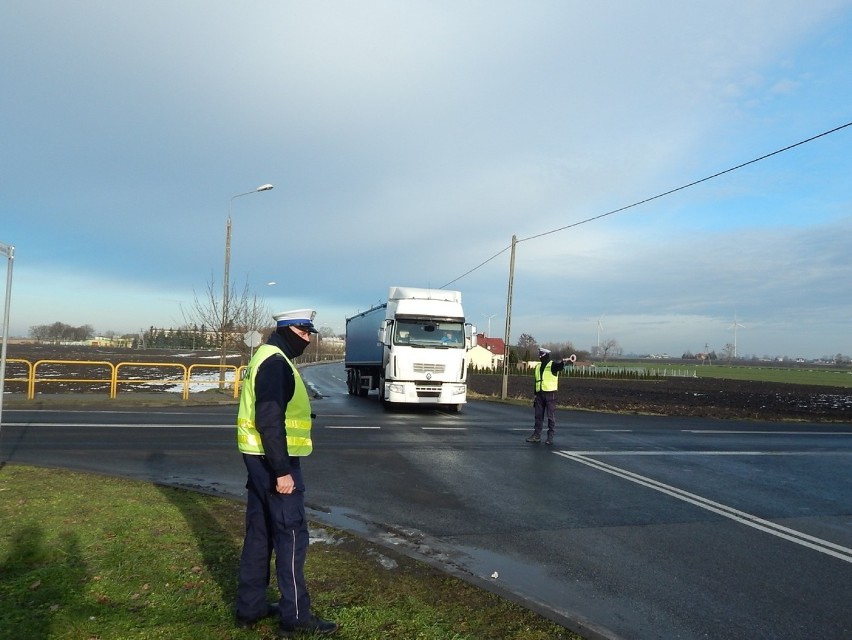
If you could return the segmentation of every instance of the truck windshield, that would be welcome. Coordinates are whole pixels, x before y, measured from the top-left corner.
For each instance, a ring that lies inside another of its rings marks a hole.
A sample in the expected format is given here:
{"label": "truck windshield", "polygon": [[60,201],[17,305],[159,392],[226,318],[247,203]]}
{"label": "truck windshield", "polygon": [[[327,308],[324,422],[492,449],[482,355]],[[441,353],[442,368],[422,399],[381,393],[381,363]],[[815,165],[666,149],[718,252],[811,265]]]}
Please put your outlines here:
{"label": "truck windshield", "polygon": [[422,320],[396,320],[393,344],[417,347],[448,348],[464,348],[464,330],[461,322]]}

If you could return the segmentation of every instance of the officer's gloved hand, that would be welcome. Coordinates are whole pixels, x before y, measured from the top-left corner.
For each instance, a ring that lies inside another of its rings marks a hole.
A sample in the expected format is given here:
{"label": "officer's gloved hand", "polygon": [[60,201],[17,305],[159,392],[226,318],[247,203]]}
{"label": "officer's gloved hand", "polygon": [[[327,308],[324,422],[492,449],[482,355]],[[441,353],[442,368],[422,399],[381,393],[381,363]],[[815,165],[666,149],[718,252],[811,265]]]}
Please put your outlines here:
{"label": "officer's gloved hand", "polygon": [[311,413],[310,415],[311,419],[315,419],[316,418],[316,414],[315,413]]}

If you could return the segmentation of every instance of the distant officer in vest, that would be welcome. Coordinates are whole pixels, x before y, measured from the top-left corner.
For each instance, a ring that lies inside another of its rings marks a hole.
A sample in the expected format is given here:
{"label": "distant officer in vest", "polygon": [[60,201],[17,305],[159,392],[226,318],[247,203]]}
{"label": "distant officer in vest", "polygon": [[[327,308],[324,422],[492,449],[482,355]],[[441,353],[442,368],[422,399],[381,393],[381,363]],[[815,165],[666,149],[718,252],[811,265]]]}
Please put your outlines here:
{"label": "distant officer in vest", "polygon": [[541,348],[538,353],[540,362],[535,365],[533,372],[535,385],[534,390],[534,433],[525,440],[531,443],[540,443],[545,414],[548,422],[548,429],[545,444],[552,445],[556,426],[555,414],[556,404],[556,394],[558,387],[558,374],[565,368],[566,364],[573,364],[576,360],[576,354],[557,362],[551,360],[550,350]]}
{"label": "distant officer in vest", "polygon": [[[236,613],[239,628],[252,628],[260,618],[279,615],[279,637],[286,638],[300,633],[331,634],[337,631],[338,624],[314,616],[304,575],[304,566],[309,543],[309,535],[305,513],[301,459],[312,452],[311,426],[312,416],[308,392],[292,360],[303,353],[310,343],[310,335],[317,333],[313,323],[316,312],[307,308],[275,314],[276,328],[265,344],[259,347],[249,362],[241,392],[237,424],[238,445],[248,472],[245,540],[240,561]],[[267,604],[266,593],[270,578],[270,562],[273,549],[276,557],[276,574],[280,599],[277,603]]]}

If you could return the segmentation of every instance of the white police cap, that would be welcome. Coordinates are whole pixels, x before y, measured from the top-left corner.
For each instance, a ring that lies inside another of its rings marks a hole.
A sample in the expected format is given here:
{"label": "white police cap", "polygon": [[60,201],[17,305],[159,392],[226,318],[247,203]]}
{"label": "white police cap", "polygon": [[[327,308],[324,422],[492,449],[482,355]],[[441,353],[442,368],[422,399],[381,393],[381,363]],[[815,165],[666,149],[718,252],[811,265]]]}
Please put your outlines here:
{"label": "white police cap", "polygon": [[273,315],[277,327],[290,326],[296,326],[311,333],[318,333],[312,322],[317,312],[311,309],[298,309],[295,310],[280,312]]}

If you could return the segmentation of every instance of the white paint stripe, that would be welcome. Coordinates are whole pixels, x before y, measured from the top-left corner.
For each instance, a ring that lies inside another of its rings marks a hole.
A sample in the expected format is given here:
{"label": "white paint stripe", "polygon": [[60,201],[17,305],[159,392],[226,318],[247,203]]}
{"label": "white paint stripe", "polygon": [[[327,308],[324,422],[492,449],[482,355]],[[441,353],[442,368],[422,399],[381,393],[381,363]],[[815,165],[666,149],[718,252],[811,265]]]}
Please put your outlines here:
{"label": "white paint stripe", "polygon": [[661,450],[615,450],[581,451],[572,450],[565,453],[589,456],[729,456],[794,456],[803,455],[826,456],[847,456],[852,455],[852,451],[780,451],[776,452],[770,451],[683,451]]}
{"label": "white paint stripe", "polygon": [[681,432],[700,434],[728,434],[739,435],[743,434],[754,435],[827,435],[852,436],[852,432],[829,432],[807,431],[749,431],[727,430],[697,430],[685,429]]}
{"label": "white paint stripe", "polygon": [[754,528],[845,561],[852,564],[852,549],[797,531],[697,495],[620,468],[567,451],[557,451],[558,455],[610,474],[653,489]]}
{"label": "white paint stripe", "polygon": [[194,429],[198,428],[223,429],[236,429],[236,424],[230,424],[211,425],[199,424],[142,424],[138,423],[124,424],[115,424],[105,423],[101,424],[89,423],[4,423],[3,426],[9,427],[13,426],[22,427],[54,427],[65,428],[69,427],[78,428],[161,428],[178,429],[183,428]]}
{"label": "white paint stripe", "polygon": [[361,429],[367,429],[378,430],[382,427],[376,426],[357,426],[335,425],[329,425],[320,428],[331,429],[350,429],[354,430]]}
{"label": "white paint stripe", "polygon": [[[138,415],[144,411],[138,410],[101,410],[96,408],[90,409],[79,409],[75,410],[71,409],[44,409],[38,408],[33,410],[27,409],[5,409],[3,413],[30,413],[34,412],[40,414],[89,414],[96,413],[99,415],[109,414],[132,415]],[[157,412],[157,415],[195,415],[197,412],[191,411],[177,411]]]}
{"label": "white paint stripe", "polygon": [[[142,424],[138,423],[128,424],[117,424],[105,423],[101,424],[87,423],[4,423],[4,427],[36,427],[43,428],[48,427],[69,428],[146,428],[150,429],[154,428],[181,429],[235,429],[237,425],[233,424],[206,425],[204,424]],[[322,425],[314,428],[327,429],[345,429],[378,430],[382,427],[376,426],[357,426],[335,425]]]}
{"label": "white paint stripe", "polygon": [[465,431],[468,429],[465,427],[421,427],[422,430],[448,430],[461,431]]}

